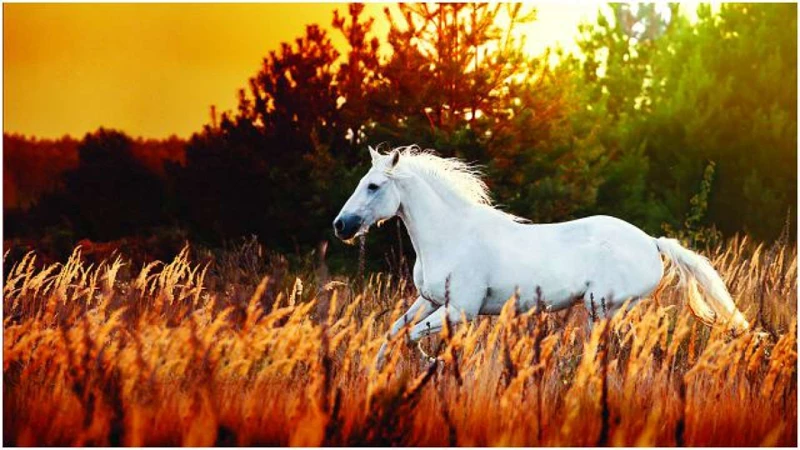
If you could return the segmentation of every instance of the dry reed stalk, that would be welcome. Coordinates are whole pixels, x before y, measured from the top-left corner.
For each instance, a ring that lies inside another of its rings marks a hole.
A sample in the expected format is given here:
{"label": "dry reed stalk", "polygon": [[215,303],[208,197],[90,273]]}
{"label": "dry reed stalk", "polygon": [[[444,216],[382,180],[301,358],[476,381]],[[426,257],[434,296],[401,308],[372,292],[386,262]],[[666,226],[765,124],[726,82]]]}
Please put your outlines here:
{"label": "dry reed stalk", "polygon": [[[758,246],[738,237],[710,255],[751,320],[759,314],[772,336],[731,335],[722,327],[707,328],[691,318],[684,296],[665,280],[658,292],[658,303],[644,301],[609,321],[599,321],[586,342],[576,338],[584,312],[579,308],[564,314],[518,313],[513,298],[497,318],[447,324],[438,340],[445,366],[420,366],[414,350],[405,350],[403,332],[390,341],[386,366],[377,373],[371,366],[389,323],[401,315],[409,295],[409,281],[375,274],[355,289],[333,289],[323,321],[314,316],[313,283],[303,296],[304,278],[277,271],[251,279],[252,295],[239,300],[209,285],[207,271],[218,284],[240,268],[192,264],[187,247],[168,264],[152,263],[129,275],[121,255],[93,266],[82,262],[78,248],[66,262],[37,268],[33,252],[11,267],[4,286],[4,378],[6,389],[9,443],[37,445],[108,444],[142,445],[217,444],[437,445],[644,445],[795,445],[797,432],[796,250],[788,245]],[[602,298],[594,313],[602,314]]]}

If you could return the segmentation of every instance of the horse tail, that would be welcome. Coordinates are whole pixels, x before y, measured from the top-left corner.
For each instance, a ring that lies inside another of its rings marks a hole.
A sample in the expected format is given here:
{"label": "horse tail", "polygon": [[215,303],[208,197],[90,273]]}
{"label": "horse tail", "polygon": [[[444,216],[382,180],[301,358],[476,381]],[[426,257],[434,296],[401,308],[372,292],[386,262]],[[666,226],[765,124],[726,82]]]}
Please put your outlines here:
{"label": "horse tail", "polygon": [[[688,304],[693,314],[700,320],[709,325],[715,323],[719,318],[724,323],[728,323],[738,330],[745,331],[749,329],[750,325],[743,315],[737,308],[722,279],[707,258],[684,247],[675,239],[660,237],[655,240],[660,253],[667,256],[678,271],[680,278],[680,285],[685,286],[688,292]],[[702,296],[698,289],[698,283],[703,292]]]}

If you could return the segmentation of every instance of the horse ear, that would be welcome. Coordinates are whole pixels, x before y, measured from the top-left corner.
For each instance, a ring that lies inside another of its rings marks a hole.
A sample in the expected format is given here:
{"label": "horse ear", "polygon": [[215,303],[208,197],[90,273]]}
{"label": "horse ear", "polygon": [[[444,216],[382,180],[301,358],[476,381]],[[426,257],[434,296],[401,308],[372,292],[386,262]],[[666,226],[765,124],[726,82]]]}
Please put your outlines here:
{"label": "horse ear", "polygon": [[373,147],[369,146],[368,147],[371,156],[371,160],[373,164],[378,160],[380,156],[381,156],[379,152],[374,149]]}
{"label": "horse ear", "polygon": [[393,153],[390,168],[394,168],[397,164],[399,161],[400,155],[400,151],[396,150]]}

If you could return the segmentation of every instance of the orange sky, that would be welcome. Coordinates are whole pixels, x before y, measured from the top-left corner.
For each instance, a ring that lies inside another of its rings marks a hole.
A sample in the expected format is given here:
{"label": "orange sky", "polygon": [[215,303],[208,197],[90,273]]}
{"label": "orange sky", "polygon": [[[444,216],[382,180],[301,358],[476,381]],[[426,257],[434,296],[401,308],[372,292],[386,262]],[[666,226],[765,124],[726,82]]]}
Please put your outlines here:
{"label": "orange sky", "polygon": [[[346,4],[3,4],[3,127],[4,131],[51,138],[69,134],[78,137],[101,126],[120,129],[133,136],[164,137],[174,134],[186,138],[209,121],[209,106],[213,104],[220,110],[235,109],[236,93],[259,68],[262,58],[282,42],[302,35],[306,23],[318,23],[330,28],[333,9],[346,10]],[[519,31],[527,36],[528,50],[535,54],[556,43],[573,50],[578,21],[593,17],[598,7],[583,5],[561,6],[547,2],[539,6],[539,20]],[[383,4],[369,4],[366,12],[379,19],[376,26],[379,34],[388,27],[381,11]],[[335,44],[341,48],[344,41],[332,32]]]}

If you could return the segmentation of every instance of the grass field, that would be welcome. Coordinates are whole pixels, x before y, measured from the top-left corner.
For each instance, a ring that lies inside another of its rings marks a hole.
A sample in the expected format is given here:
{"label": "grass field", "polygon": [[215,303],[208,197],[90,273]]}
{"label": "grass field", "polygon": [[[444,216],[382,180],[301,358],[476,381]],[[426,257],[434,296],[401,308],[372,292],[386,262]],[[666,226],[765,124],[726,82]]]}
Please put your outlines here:
{"label": "grass field", "polygon": [[416,297],[410,281],[378,273],[361,280],[329,279],[312,270],[293,275],[279,257],[267,257],[253,244],[225,254],[204,255],[186,250],[170,262],[136,266],[119,257],[96,266],[83,262],[78,249],[65,264],[40,265],[32,254],[14,264],[3,286],[4,445],[56,445],[554,445],[776,445],[797,445],[797,253],[794,244],[757,245],[736,237],[710,254],[740,308],[756,327],[767,331],[763,339],[751,334],[733,336],[721,326],[710,328],[694,320],[674,279],[628,313],[607,321],[600,317],[589,337],[585,335],[588,313],[582,306],[557,314],[518,314],[508,306],[501,315],[450,328],[422,343],[428,353],[438,352],[445,364],[428,364],[400,336],[392,342],[387,365],[378,373],[371,366],[389,323]]}

